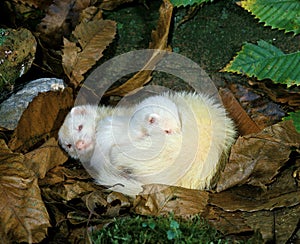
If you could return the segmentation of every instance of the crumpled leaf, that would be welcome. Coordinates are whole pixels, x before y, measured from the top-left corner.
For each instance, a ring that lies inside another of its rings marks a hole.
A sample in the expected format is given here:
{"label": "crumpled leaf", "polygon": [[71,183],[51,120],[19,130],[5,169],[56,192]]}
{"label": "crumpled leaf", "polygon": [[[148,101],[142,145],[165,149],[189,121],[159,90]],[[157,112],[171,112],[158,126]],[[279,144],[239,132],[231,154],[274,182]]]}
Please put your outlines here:
{"label": "crumpled leaf", "polygon": [[46,138],[52,137],[56,137],[59,129],[67,113],[73,104],[73,97],[71,88],[67,88],[62,92],[54,92],[52,91],[44,93],[41,93],[36,97],[32,101],[22,115],[18,124],[17,128],[15,129],[11,139],[9,142],[9,146],[13,151],[26,152],[35,145],[39,143],[44,142]]}
{"label": "crumpled leaf", "polygon": [[41,179],[43,179],[48,171],[56,166],[60,165],[67,161],[68,157],[66,155],[58,145],[58,141],[54,138],[50,138],[49,140],[40,147],[26,154],[25,155],[25,166],[35,172],[36,176]]}
{"label": "crumpled leaf", "polygon": [[106,48],[112,41],[116,33],[116,22],[109,20],[103,20],[101,14],[97,14],[92,20],[83,19],[79,25],[77,25],[75,29],[72,33],[79,43],[80,49],[77,47],[76,43],[71,42],[64,38],[63,61],[63,66],[65,73],[68,77],[73,85],[78,86],[84,79],[83,73],[84,74],[89,70],[90,70],[95,63],[103,56],[103,52]]}
{"label": "crumpled leaf", "polygon": [[159,50],[170,50],[170,47],[168,45],[168,41],[170,26],[172,19],[173,7],[169,0],[164,0],[159,10],[160,16],[158,22],[157,29],[152,32],[152,41],[149,45],[149,49],[157,49],[153,53],[149,60],[145,65],[142,70],[137,73],[123,84],[106,92],[106,96],[116,95],[120,96],[124,96],[139,88],[148,83],[151,79],[152,69],[154,69],[155,65],[161,60],[162,54]]}
{"label": "crumpled leaf", "polygon": [[243,137],[239,137],[231,150],[229,161],[226,165],[224,170],[221,174],[216,190],[219,192],[235,185],[249,184],[256,186],[263,186],[273,182],[280,169],[283,167],[288,160],[293,147],[298,148],[300,147],[300,134],[296,132],[294,125],[291,121],[285,121],[266,128],[262,131],[256,134],[251,134]]}
{"label": "crumpled leaf", "polygon": [[42,241],[45,237],[47,233],[47,228],[50,227],[49,218],[47,211],[41,198],[40,191],[37,182],[37,178],[35,177],[33,172],[26,168],[23,162],[25,157],[21,154],[11,152],[6,145],[3,140],[0,140],[0,220],[0,239],[10,239],[19,243],[21,242],[36,243]]}
{"label": "crumpled leaf", "polygon": [[170,212],[174,213],[175,216],[179,216],[183,217],[197,214],[205,211],[208,200],[208,192],[189,189],[179,187],[169,186],[157,184],[152,184],[143,186],[143,192],[138,195],[134,201],[133,206],[135,212],[139,214],[146,215],[166,215]]}

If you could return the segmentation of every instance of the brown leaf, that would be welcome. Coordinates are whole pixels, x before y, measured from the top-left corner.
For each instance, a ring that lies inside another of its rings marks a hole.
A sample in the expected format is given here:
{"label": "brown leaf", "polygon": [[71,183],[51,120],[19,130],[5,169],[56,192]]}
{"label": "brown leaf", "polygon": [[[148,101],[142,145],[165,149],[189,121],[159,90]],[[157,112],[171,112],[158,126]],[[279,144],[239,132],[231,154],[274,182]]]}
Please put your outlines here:
{"label": "brown leaf", "polygon": [[47,233],[47,228],[50,227],[49,218],[48,214],[40,195],[40,190],[37,184],[37,179],[32,171],[28,170],[23,163],[25,157],[21,154],[11,152],[6,145],[3,140],[0,140],[0,200],[0,220],[1,224],[0,231],[1,237],[14,240],[19,243],[21,242],[36,243],[42,241],[45,237]]}
{"label": "brown leaf", "polygon": [[56,44],[61,42],[63,34],[68,28],[66,22],[65,22],[74,2],[74,0],[54,0],[52,4],[49,7],[46,16],[42,19],[41,23],[37,26],[37,31],[40,32],[40,37],[47,43],[51,45]]}
{"label": "brown leaf", "polygon": [[100,8],[106,10],[112,10],[125,3],[133,2],[135,0],[103,0],[100,5]]}
{"label": "brown leaf", "polygon": [[157,29],[152,32],[152,41],[149,46],[150,49],[156,49],[148,61],[142,69],[142,70],[137,73],[130,79],[123,84],[106,92],[106,96],[116,95],[120,96],[124,96],[141,87],[146,84],[150,81],[152,77],[151,78],[152,71],[157,63],[162,59],[163,53],[158,50],[170,50],[170,47],[168,45],[168,41],[170,25],[172,20],[173,6],[168,0],[164,0],[159,10],[160,16],[158,22]]}
{"label": "brown leaf", "polygon": [[100,191],[94,191],[90,193],[83,196],[82,198],[86,205],[88,209],[92,214],[97,215],[98,215],[95,210],[98,207],[102,207],[106,208],[108,204],[102,192]]}
{"label": "brown leaf", "polygon": [[69,201],[76,198],[80,198],[83,193],[87,193],[92,192],[97,190],[97,186],[92,182],[86,182],[69,180],[62,183],[63,184],[55,185],[52,189],[54,195],[57,195],[61,197],[61,199],[68,201]]}
{"label": "brown leaf", "polygon": [[66,155],[59,146],[57,140],[54,138],[50,138],[47,142],[37,149],[25,154],[25,166],[35,172],[36,176],[41,179],[43,179],[48,171],[56,166],[60,165],[67,161],[68,157]]}
{"label": "brown leaf", "polygon": [[138,195],[133,204],[134,211],[139,214],[148,215],[155,215],[155,216],[168,214],[169,212],[173,212],[175,216],[187,217],[194,214],[203,213],[206,209],[208,198],[208,192],[201,191],[189,189],[178,187],[154,184],[142,186],[144,189],[142,193]]}
{"label": "brown leaf", "polygon": [[228,235],[231,234],[241,234],[249,232],[252,232],[253,230],[246,221],[247,220],[243,217],[243,213],[239,212],[226,212],[219,208],[215,207],[211,206],[213,207],[209,207],[207,212],[204,212],[202,216],[215,228],[220,231],[224,234]]}
{"label": "brown leaf", "polygon": [[296,188],[291,192],[283,192],[280,194],[274,196],[272,190],[266,192],[259,188],[247,186],[243,186],[239,188],[232,188],[222,192],[210,195],[209,203],[220,208],[224,210],[233,212],[238,210],[252,212],[262,210],[273,210],[279,208],[287,207],[291,207],[299,204],[300,200],[300,195]]}
{"label": "brown leaf", "polygon": [[233,94],[227,89],[221,89],[220,88],[219,93],[222,99],[224,106],[228,112],[230,116],[234,121],[239,133],[241,136],[253,133],[257,133],[261,130],[254,121],[250,118],[246,112],[238,102],[235,98]]}
{"label": "brown leaf", "polygon": [[262,131],[256,134],[251,134],[243,137],[239,137],[237,141],[231,150],[229,161],[226,165],[224,171],[221,173],[219,181],[217,185],[217,191],[221,191],[233,186],[236,185],[248,184],[256,186],[261,186],[269,184],[273,182],[280,169],[283,167],[288,160],[293,147],[298,148],[300,147],[300,134],[297,133],[293,124],[291,121],[285,121],[266,128]]}
{"label": "brown leaf", "polygon": [[30,149],[35,145],[39,143],[44,142],[46,138],[52,137],[56,137],[59,129],[69,109],[73,104],[73,98],[72,91],[69,87],[62,92],[52,92],[41,93],[36,97],[32,101],[22,115],[18,124],[9,143],[9,146],[13,151],[26,152]]}
{"label": "brown leaf", "polygon": [[109,20],[102,20],[99,16],[95,16],[94,20],[88,21],[84,20],[77,26],[73,32],[73,34],[78,41],[81,47],[79,50],[75,43],[71,43],[65,39],[64,41],[63,60],[63,66],[65,73],[69,78],[72,84],[74,84],[76,88],[84,78],[83,76],[103,55],[102,53],[106,48],[112,41],[116,33],[116,22]]}

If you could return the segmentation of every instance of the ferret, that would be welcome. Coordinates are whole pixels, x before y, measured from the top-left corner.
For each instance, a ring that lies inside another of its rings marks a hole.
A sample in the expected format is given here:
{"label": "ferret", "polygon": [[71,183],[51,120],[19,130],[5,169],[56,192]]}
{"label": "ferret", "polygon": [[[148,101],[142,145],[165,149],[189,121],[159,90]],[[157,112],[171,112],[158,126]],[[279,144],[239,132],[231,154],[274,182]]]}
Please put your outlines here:
{"label": "ferret", "polygon": [[[138,182],[136,177],[133,177],[132,173],[131,165],[123,164],[114,164],[111,160],[111,151],[126,149],[123,153],[129,153],[137,157],[141,149],[136,147],[136,143],[143,140],[143,146],[148,145],[147,152],[154,153],[153,146],[157,148],[164,140],[164,136],[172,134],[179,133],[181,129],[180,120],[176,105],[168,98],[161,96],[154,96],[145,99],[140,103],[134,107],[133,112],[126,115],[112,115],[100,121],[97,126],[96,131],[96,141],[95,150],[91,159],[90,165],[98,172],[97,183],[104,185],[118,185],[112,190],[121,191],[126,194],[137,193],[132,188],[141,190],[141,182]],[[143,149],[140,158],[145,162],[149,156]],[[119,190],[119,184],[124,186]],[[154,144],[153,139],[157,141]]]}
{"label": "ferret", "polygon": [[[173,105],[169,107],[173,122],[163,120],[159,121],[157,115],[148,117],[136,115],[136,119],[132,115],[132,123],[128,130],[142,128],[133,138],[131,144],[122,143],[123,137],[122,130],[115,132],[117,142],[107,143],[107,161],[99,160],[99,153],[103,153],[101,148],[98,144],[104,143],[108,140],[96,133],[99,129],[97,124],[112,115],[112,109],[101,108],[99,113],[98,109],[89,112],[95,120],[88,122],[87,127],[91,126],[88,137],[80,137],[76,134],[86,128],[79,125],[84,125],[79,118],[75,117],[75,124],[73,116],[78,114],[71,111],[59,133],[61,143],[70,156],[79,158],[83,162],[92,167],[86,167],[91,176],[100,184],[112,186],[112,190],[119,191],[129,195],[134,195],[140,193],[142,184],[157,183],[179,186],[194,189],[210,189],[212,180],[218,170],[223,158],[228,152],[235,139],[236,132],[232,120],[228,118],[222,105],[206,95],[194,93],[178,92],[173,94],[167,93],[161,95],[170,100]],[[134,111],[139,111],[138,105],[133,109],[118,114],[122,125],[122,116],[130,114]],[[90,141],[94,142],[93,150],[87,150],[86,155],[82,154],[81,149],[89,148]],[[119,130],[123,126],[116,126]],[[87,140],[90,136],[94,140]],[[81,119],[85,121],[87,117]]]}
{"label": "ferret", "polygon": [[229,151],[230,147],[235,140],[236,131],[233,122],[226,114],[224,107],[213,99],[203,94],[180,92],[172,94],[162,94],[175,103],[181,122],[181,132],[172,134],[165,138],[164,143],[160,143],[156,136],[152,136],[153,144],[160,144],[153,153],[151,158],[147,158],[143,155],[151,155],[152,149],[149,150],[146,140],[138,140],[135,145],[141,149],[138,153],[130,147],[124,145],[117,149],[113,148],[111,159],[112,164],[121,168],[125,166],[130,167],[132,177],[143,184],[156,183],[179,186],[194,189],[210,189],[213,178],[218,171],[224,157]]}

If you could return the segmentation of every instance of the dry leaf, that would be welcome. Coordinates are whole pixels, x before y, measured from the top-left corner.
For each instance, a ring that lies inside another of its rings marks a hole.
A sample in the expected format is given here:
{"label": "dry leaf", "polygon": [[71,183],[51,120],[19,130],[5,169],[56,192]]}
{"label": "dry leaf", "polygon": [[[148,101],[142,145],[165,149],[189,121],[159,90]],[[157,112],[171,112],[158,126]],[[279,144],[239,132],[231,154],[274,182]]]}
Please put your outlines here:
{"label": "dry leaf", "polygon": [[298,148],[300,147],[300,135],[296,131],[292,121],[285,121],[266,128],[258,134],[251,134],[243,137],[239,137],[237,141],[231,150],[229,161],[226,165],[224,170],[221,174],[217,187],[218,192],[226,189],[235,185],[249,184],[256,186],[261,186],[269,184],[273,182],[280,169],[283,167],[288,160],[293,147]]}
{"label": "dry leaf", "polygon": [[124,96],[141,87],[146,84],[150,81],[152,77],[151,78],[152,71],[157,63],[162,59],[163,53],[158,50],[170,50],[170,47],[168,47],[168,41],[170,25],[172,20],[173,6],[169,0],[164,0],[159,10],[160,16],[158,22],[157,29],[152,32],[152,41],[149,46],[149,49],[156,49],[143,68],[130,79],[123,84],[117,87],[106,92],[106,96],[116,95],[120,96]]}
{"label": "dry leaf", "polygon": [[267,193],[260,188],[247,186],[243,186],[239,188],[232,188],[220,193],[212,194],[211,193],[209,203],[222,209],[228,211],[234,212],[238,210],[243,211],[252,212],[262,210],[273,210],[279,208],[287,207],[291,207],[300,204],[300,195],[298,190],[294,189],[293,191],[278,193],[279,195],[271,196],[275,194],[271,191],[267,191]]}
{"label": "dry leaf", "polygon": [[83,196],[82,199],[85,203],[87,208],[90,212],[91,213],[95,215],[98,215],[95,210],[96,210],[97,206],[98,207],[106,208],[108,204],[104,197],[103,193],[100,191],[94,191],[88,194]]}
{"label": "dry leaf", "polygon": [[56,137],[59,129],[63,121],[65,116],[70,108],[73,104],[73,98],[72,91],[69,87],[62,92],[52,92],[41,93],[36,97],[32,101],[22,115],[18,124],[9,143],[9,146],[13,151],[26,152],[30,149],[37,144],[43,143],[47,138],[52,137]]}
{"label": "dry leaf", "polygon": [[246,233],[253,232],[253,230],[250,226],[246,221],[246,220],[243,216],[243,212],[226,212],[219,208],[215,207],[209,207],[207,212],[203,213],[202,215],[212,226],[226,235],[233,234],[241,234]]}
{"label": "dry leaf", "polygon": [[233,119],[237,128],[239,133],[241,136],[253,133],[257,133],[261,130],[254,121],[250,118],[246,112],[238,102],[235,98],[233,94],[227,89],[221,89],[220,88],[219,93],[222,99],[224,106],[228,112],[230,117]]}
{"label": "dry leaf", "polygon": [[133,2],[135,0],[103,0],[100,5],[100,8],[106,10],[112,10],[125,3]]}
{"label": "dry leaf", "polygon": [[73,5],[75,0],[54,0],[52,4],[49,7],[46,16],[42,19],[41,23],[37,26],[37,31],[40,32],[40,37],[47,43],[51,46],[55,45],[56,44],[60,44],[63,36],[66,31],[67,33],[68,27],[66,21],[68,15]]}
{"label": "dry leaf", "polygon": [[32,171],[28,170],[24,165],[24,156],[21,154],[11,152],[6,145],[3,140],[0,140],[0,190],[0,220],[1,224],[0,231],[1,239],[10,239],[19,243],[21,242],[36,243],[42,241],[46,236],[48,227],[50,227],[49,218],[48,214],[40,195],[40,190],[37,184],[37,179]]}
{"label": "dry leaf", "polygon": [[139,214],[148,215],[166,215],[170,212],[173,212],[175,216],[187,217],[193,215],[205,212],[208,200],[208,192],[201,191],[189,189],[178,187],[154,184],[142,186],[144,189],[142,193],[137,196],[134,202],[134,211]]}
{"label": "dry leaf", "polygon": [[69,78],[72,84],[76,87],[84,80],[83,74],[84,74],[93,67],[92,66],[104,55],[102,53],[106,48],[112,41],[116,33],[116,22],[109,20],[102,20],[99,16],[95,16],[94,20],[88,21],[83,20],[73,31],[73,35],[77,38],[80,45],[81,49],[78,49],[76,43],[72,43],[65,39],[64,38],[63,62],[63,66],[65,73]]}
{"label": "dry leaf", "polygon": [[25,166],[35,172],[36,176],[41,179],[43,179],[48,171],[56,166],[60,165],[67,161],[68,157],[66,155],[58,145],[58,141],[54,138],[50,138],[49,140],[40,147],[26,154],[25,155]]}

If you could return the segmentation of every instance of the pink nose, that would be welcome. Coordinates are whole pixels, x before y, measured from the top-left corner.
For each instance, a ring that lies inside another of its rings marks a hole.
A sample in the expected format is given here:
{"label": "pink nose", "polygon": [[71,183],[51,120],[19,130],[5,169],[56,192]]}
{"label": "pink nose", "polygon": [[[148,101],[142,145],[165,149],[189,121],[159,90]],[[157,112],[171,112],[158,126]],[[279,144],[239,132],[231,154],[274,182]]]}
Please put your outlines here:
{"label": "pink nose", "polygon": [[78,150],[80,150],[86,148],[87,145],[86,144],[84,140],[78,140],[75,145]]}

